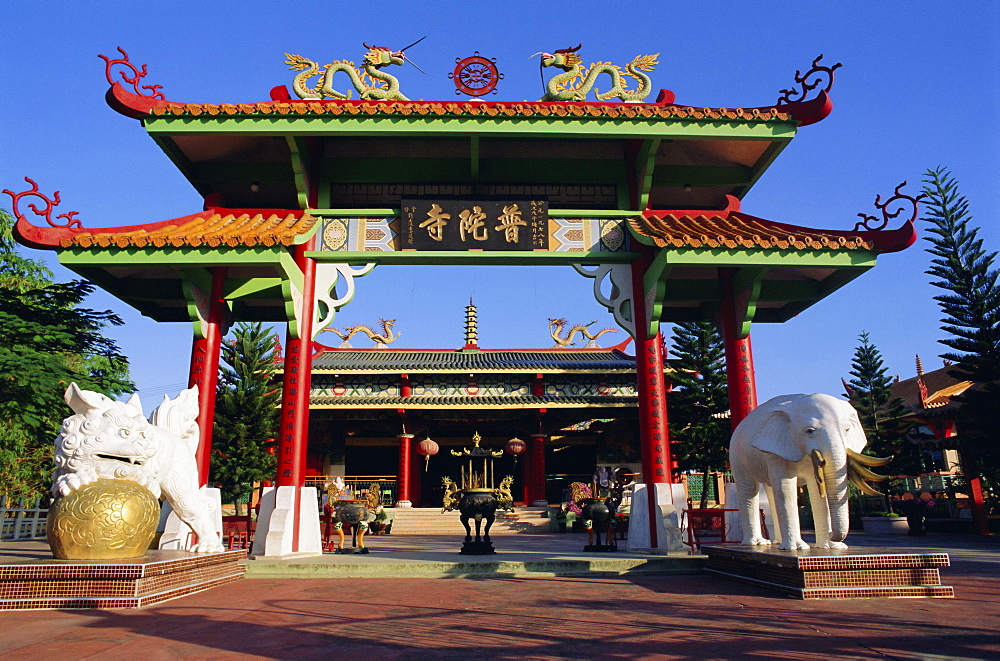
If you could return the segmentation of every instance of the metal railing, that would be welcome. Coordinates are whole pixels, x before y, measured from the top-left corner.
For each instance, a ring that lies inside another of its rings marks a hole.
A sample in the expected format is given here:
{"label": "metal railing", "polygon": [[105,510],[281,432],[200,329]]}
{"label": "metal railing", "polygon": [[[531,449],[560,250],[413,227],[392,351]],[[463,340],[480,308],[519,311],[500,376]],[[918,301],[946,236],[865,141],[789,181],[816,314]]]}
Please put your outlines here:
{"label": "metal railing", "polygon": [[342,479],[348,490],[348,499],[363,499],[371,484],[378,482],[382,493],[382,506],[391,507],[397,500],[397,480],[395,475],[386,476],[311,476],[305,478],[305,486],[317,487],[321,497],[324,493],[324,485],[338,477]]}
{"label": "metal railing", "polygon": [[0,520],[2,524],[0,531],[0,539],[7,541],[42,538],[46,537],[46,522],[48,511],[48,498],[44,497],[26,504],[23,498],[19,499],[16,506],[10,506],[6,497],[0,497]]}

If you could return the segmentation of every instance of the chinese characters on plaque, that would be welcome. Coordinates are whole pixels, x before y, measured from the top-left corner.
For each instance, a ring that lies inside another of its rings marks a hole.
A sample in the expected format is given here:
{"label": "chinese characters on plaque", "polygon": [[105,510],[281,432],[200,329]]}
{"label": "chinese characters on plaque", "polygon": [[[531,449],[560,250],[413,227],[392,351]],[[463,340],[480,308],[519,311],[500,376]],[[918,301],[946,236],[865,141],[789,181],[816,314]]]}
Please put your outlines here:
{"label": "chinese characters on plaque", "polygon": [[402,199],[403,249],[447,251],[454,250],[486,250],[503,251],[547,249],[548,202],[544,200],[487,200],[483,201],[444,199]]}

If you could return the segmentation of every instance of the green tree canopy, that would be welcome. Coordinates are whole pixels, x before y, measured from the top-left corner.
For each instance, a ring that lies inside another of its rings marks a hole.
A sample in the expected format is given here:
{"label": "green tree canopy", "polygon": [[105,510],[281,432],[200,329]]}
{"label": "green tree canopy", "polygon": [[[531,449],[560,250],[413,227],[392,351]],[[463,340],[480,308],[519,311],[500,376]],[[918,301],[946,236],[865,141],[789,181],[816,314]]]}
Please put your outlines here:
{"label": "green tree canopy", "polygon": [[3,341],[0,345],[0,494],[16,497],[41,495],[48,489],[52,467],[50,461],[52,444],[64,417],[71,413],[63,401],[63,394],[71,381],[83,388],[98,391],[113,397],[135,388],[128,377],[128,363],[114,341],[104,337],[103,332],[108,325],[121,325],[121,319],[110,311],[97,311],[80,306],[95,287],[83,281],[55,283],[49,270],[40,262],[20,256],[11,235],[14,220],[6,213],[0,211],[0,326],[3,330]]}
{"label": "green tree canopy", "polygon": [[893,379],[889,376],[880,351],[871,343],[868,332],[863,332],[859,335],[860,345],[856,348],[850,371],[851,378],[847,383],[847,396],[857,412],[869,443],[864,451],[872,456],[893,457],[893,461],[883,473],[893,472],[900,475],[916,475],[922,472],[918,449],[905,438],[914,424],[906,417],[909,412],[903,399],[892,395]]}
{"label": "green tree canopy", "polygon": [[223,343],[214,424],[211,478],[221,489],[223,502],[235,504],[237,514],[241,513],[240,505],[251,493],[255,482],[274,477],[276,458],[270,451],[273,447],[279,417],[280,389],[272,380],[277,370],[274,337],[259,323],[242,323],[236,326],[233,338]]}
{"label": "green tree canopy", "polygon": [[[722,470],[728,462],[728,446],[731,435],[731,424],[727,414],[729,406],[725,365],[725,350],[723,341],[717,327],[712,322],[685,322],[675,325],[671,341],[670,378],[673,383],[673,389],[668,397],[670,433],[679,467],[683,470],[701,471],[706,476],[714,470]],[[703,507],[707,493],[705,488],[702,499]]]}
{"label": "green tree canopy", "polygon": [[955,364],[949,375],[957,379],[972,381],[975,385],[954,400],[961,404],[958,414],[958,448],[962,455],[967,478],[985,477],[989,488],[1000,489],[1000,288],[997,283],[1000,272],[995,268],[997,253],[985,250],[977,228],[969,226],[971,218],[967,199],[958,193],[958,183],[946,169],[940,167],[926,172],[923,191],[927,195],[925,220],[928,224],[929,236],[924,238],[932,244],[927,250],[934,258],[927,273],[937,278],[930,283],[944,292],[935,297],[944,315],[942,329],[950,335],[939,342],[951,348],[941,357]]}

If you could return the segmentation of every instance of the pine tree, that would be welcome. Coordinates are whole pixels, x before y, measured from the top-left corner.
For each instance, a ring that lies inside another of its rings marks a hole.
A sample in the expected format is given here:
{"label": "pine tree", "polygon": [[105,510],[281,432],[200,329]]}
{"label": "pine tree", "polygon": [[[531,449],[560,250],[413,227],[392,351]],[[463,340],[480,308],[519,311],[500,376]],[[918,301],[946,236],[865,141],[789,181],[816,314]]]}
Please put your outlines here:
{"label": "pine tree", "polygon": [[868,332],[863,332],[858,336],[861,344],[856,348],[850,371],[852,378],[848,383],[848,395],[850,402],[857,411],[868,441],[865,452],[874,456],[892,456],[893,460],[886,472],[908,475],[915,475],[921,472],[919,450],[911,443],[906,440],[907,433],[914,423],[907,419],[908,410],[902,398],[893,396],[891,389],[893,381],[889,376],[880,351],[871,343]]}
{"label": "pine tree", "polygon": [[1000,487],[1000,287],[997,283],[1000,272],[995,268],[997,253],[985,251],[977,228],[969,228],[970,216],[967,199],[958,193],[958,183],[946,169],[940,167],[926,172],[924,191],[928,210],[923,219],[929,223],[927,240],[933,245],[926,251],[935,257],[927,273],[939,279],[930,283],[946,292],[936,297],[944,316],[942,329],[950,336],[939,341],[952,350],[940,356],[955,364],[949,374],[958,380],[970,380],[977,385],[953,400],[961,404],[958,412],[959,446],[968,480],[982,475],[994,490]]}
{"label": "pine tree", "polygon": [[[681,470],[696,470],[703,473],[706,487],[708,475],[714,470],[724,469],[728,460],[728,446],[731,434],[730,421],[725,415],[729,408],[725,362],[725,350],[722,338],[716,326],[710,322],[683,322],[676,325],[673,331],[670,363],[673,388],[668,399],[670,433],[676,449],[678,464]],[[708,488],[704,488],[702,494],[702,508],[706,503]]]}
{"label": "pine tree", "polygon": [[274,338],[258,323],[241,323],[236,328],[233,339],[223,343],[214,425],[211,479],[221,488],[223,502],[235,504],[237,514],[241,514],[241,502],[251,494],[254,483],[273,477],[277,460],[270,451],[273,447],[279,417],[280,389],[272,380],[277,370]]}

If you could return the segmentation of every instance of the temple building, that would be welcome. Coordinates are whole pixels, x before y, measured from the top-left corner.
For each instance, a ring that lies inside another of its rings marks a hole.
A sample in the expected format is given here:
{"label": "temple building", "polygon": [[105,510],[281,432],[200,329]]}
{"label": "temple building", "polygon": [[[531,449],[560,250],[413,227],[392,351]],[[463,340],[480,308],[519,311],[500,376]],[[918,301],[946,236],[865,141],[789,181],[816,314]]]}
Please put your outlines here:
{"label": "temple building", "polygon": [[953,488],[954,479],[961,473],[961,458],[956,448],[959,431],[957,421],[960,404],[953,399],[974,386],[973,382],[956,378],[949,373],[955,368],[947,363],[939,369],[925,372],[919,355],[916,360],[916,376],[895,382],[890,389],[893,396],[902,398],[916,424],[909,434],[909,440],[919,448],[923,470],[920,474],[903,478],[904,492],[917,494],[945,495],[951,506],[957,504],[967,510],[977,500],[975,491],[969,499],[966,494],[956,493]]}
{"label": "temple building", "polygon": [[[752,323],[784,323],[875,266],[879,255],[904,249],[915,240],[916,201],[899,190],[851,230],[822,230],[757,217],[743,210],[742,200],[800,130],[830,114],[834,69],[819,59],[772,103],[753,107],[712,108],[676,103],[673,91],[654,92],[649,76],[657,56],[639,55],[625,68],[597,62],[590,77],[607,74],[616,86],[590,101],[579,47],[540,54],[543,70],[552,71],[544,97],[536,102],[484,100],[477,90],[455,81],[467,101],[412,101],[403,95],[405,54],[375,45],[354,70],[342,59],[324,67],[303,57],[286,55],[295,77],[259,102],[188,103],[169,100],[126,55],[105,58],[109,105],[147,132],[203,199],[203,207],[176,219],[154,219],[124,227],[101,227],[55,208],[58,204],[29,179],[30,190],[10,193],[19,242],[58,253],[59,262],[154,320],[193,323],[190,385],[200,385],[201,481],[207,483],[220,340],[234,320],[285,322],[282,411],[273,509],[264,510],[261,554],[314,553],[315,497],[304,490],[307,474],[352,464],[397,465],[399,502],[421,502],[417,446],[425,438],[467,441],[470,430],[499,441],[526,434],[521,491],[529,502],[551,498],[544,476],[576,446],[566,428],[596,420],[626,420],[638,438],[639,466],[652,522],[656,503],[678,500],[667,423],[661,322],[718,320],[725,339],[733,425],[757,405],[750,334]],[[317,347],[317,336],[355,296],[364,296],[363,275],[386,264],[418,267],[466,264],[573,267],[632,342],[630,359],[622,349],[517,351],[479,349],[473,341],[453,351],[367,351]],[[360,99],[332,87],[346,82],[349,73]],[[913,216],[899,224],[900,203],[913,205]],[[799,218],[798,223],[841,223],[848,219]],[[650,547],[659,543],[650,523]]]}
{"label": "temple building", "polygon": [[[635,359],[626,352],[631,339],[609,348],[566,346],[543,349],[488,349],[478,346],[475,305],[466,308],[465,344],[460,348],[427,350],[389,348],[385,335],[376,336],[376,348],[331,347],[314,344],[309,442],[306,464],[306,484],[321,484],[334,475],[375,478],[395,489],[405,481],[410,501],[416,506],[437,506],[441,501],[441,477],[458,473],[458,461],[447,450],[467,445],[476,432],[482,436],[484,445],[500,450],[512,438],[524,439],[525,456],[506,455],[497,468],[515,476],[515,502],[530,504],[535,501],[560,502],[563,490],[574,480],[587,480],[597,465],[625,466],[640,474]],[[421,440],[432,439],[443,451],[425,459],[415,451]],[[559,341],[559,320],[550,320],[550,332]],[[565,342],[587,326],[578,326],[567,331]]]}

